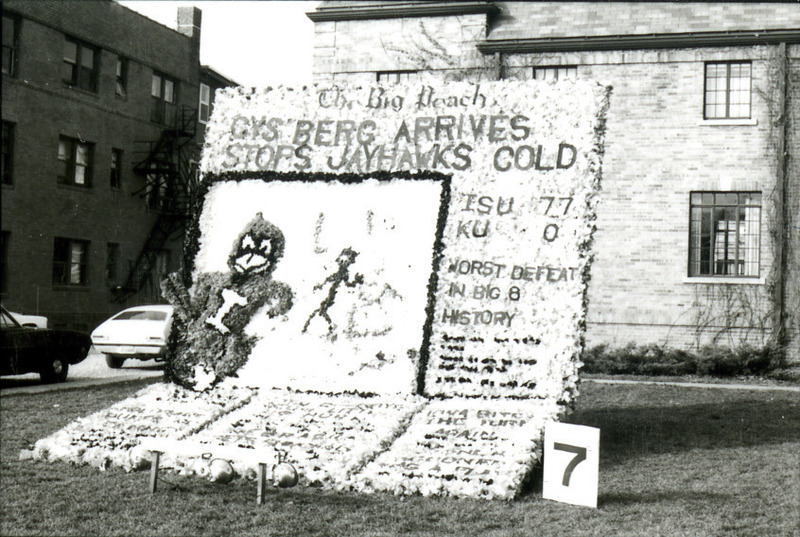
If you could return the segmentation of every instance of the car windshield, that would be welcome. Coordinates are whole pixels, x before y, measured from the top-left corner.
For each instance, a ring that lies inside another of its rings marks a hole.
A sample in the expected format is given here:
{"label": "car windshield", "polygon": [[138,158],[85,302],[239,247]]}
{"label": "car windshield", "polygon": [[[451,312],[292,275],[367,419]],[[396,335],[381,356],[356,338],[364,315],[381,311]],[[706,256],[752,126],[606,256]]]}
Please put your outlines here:
{"label": "car windshield", "polygon": [[135,310],[133,311],[126,311],[115,316],[113,320],[137,320],[160,321],[166,320],[167,316],[167,313],[162,311],[142,310]]}

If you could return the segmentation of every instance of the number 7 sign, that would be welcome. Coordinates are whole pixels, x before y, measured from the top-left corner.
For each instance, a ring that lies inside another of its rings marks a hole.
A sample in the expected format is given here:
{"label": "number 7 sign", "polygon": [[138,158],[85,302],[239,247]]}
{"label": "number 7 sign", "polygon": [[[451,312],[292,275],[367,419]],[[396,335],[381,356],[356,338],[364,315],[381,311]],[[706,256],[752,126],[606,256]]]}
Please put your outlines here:
{"label": "number 7 sign", "polygon": [[600,430],[596,428],[555,422],[546,424],[544,440],[543,498],[562,502],[596,508],[597,502],[599,471],[599,446]]}

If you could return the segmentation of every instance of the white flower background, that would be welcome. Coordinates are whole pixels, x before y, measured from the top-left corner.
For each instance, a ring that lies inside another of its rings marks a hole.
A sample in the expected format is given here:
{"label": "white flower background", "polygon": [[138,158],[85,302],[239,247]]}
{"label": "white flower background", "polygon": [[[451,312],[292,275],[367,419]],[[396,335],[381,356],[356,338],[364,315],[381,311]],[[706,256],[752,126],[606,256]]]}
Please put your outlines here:
{"label": "white flower background", "polygon": [[[576,397],[590,240],[599,191],[604,113],[608,103],[608,89],[586,81],[560,83],[452,83],[435,87],[438,95],[486,95],[486,104],[421,109],[413,104],[421,88],[410,85],[390,86],[385,91],[406,96],[402,108],[366,108],[371,88],[338,88],[352,106],[322,108],[326,88],[231,88],[218,93],[201,164],[203,173],[280,171],[369,173],[378,170],[417,170],[413,160],[390,156],[433,150],[434,140],[404,140],[398,135],[401,120],[412,126],[419,117],[459,116],[466,128],[442,132],[442,144],[452,143],[449,165],[438,162],[436,171],[452,174],[452,188],[436,289],[424,394],[414,394],[417,369],[411,351],[420,351],[439,194],[436,181],[365,182],[362,195],[348,185],[265,183],[259,179],[219,183],[210,189],[201,219],[201,240],[195,271],[225,271],[231,244],[246,223],[259,211],[286,233],[287,253],[273,276],[299,290],[296,311],[267,322],[257,315],[245,331],[261,338],[239,379],[229,379],[208,392],[196,393],[165,384],[150,387],[108,409],[79,420],[39,442],[26,457],[132,470],[148,466],[137,445],[145,436],[181,439],[203,444],[278,449],[298,468],[302,484],[347,490],[508,499],[516,496],[540,458],[544,424],[562,417]],[[324,326],[295,337],[322,295],[307,291],[334,268],[333,259],[346,245],[380,255],[366,255],[351,267],[370,283],[360,293],[346,291],[332,316],[340,322],[354,311],[354,338],[332,341]],[[574,165],[564,169],[516,169],[507,157],[497,169],[497,149],[525,144],[553,152],[563,141],[577,148]],[[345,148],[334,143],[336,121],[369,122],[370,144],[387,154],[385,159],[350,161],[349,168],[333,169]],[[469,132],[481,114],[487,122],[523,115],[530,133],[508,129],[494,138]],[[284,160],[246,160],[247,152],[230,151],[241,139],[255,148],[287,146]],[[465,274],[447,269],[462,260],[506,267],[502,273]],[[177,453],[165,458],[165,465],[183,473],[207,474],[204,466]],[[505,214],[474,211],[479,198],[514,200],[513,210]],[[323,121],[323,137],[296,138],[300,121]],[[463,221],[488,223],[492,233],[484,238],[465,235]],[[541,267],[569,268],[570,278],[535,278]],[[454,166],[453,151],[460,142],[469,145],[469,165]],[[475,285],[495,286],[501,294],[495,299],[474,294]],[[403,299],[375,300],[388,283]],[[501,312],[500,321],[477,322],[482,311]],[[550,224],[558,226],[558,240],[543,240],[543,231]],[[256,469],[235,462],[238,476],[253,478]],[[513,266],[529,267],[529,279],[512,277]],[[469,312],[466,323],[449,321],[453,310]],[[247,117],[250,130],[232,128]],[[356,305],[371,296],[369,311]],[[266,118],[280,118],[270,131]],[[549,197],[561,205],[546,209]],[[517,287],[516,300],[509,297],[510,287]],[[380,218],[364,227],[369,214]]]}
{"label": "white flower background", "polygon": [[[371,179],[356,184],[249,180],[218,183],[208,192],[200,221],[201,237],[195,272],[227,272],[226,259],[238,235],[257,212],[284,233],[286,248],[271,278],[289,285],[293,293],[293,308],[275,320],[256,314],[245,331],[260,338],[237,382],[251,386],[335,392],[411,393],[417,377],[416,362],[409,358],[409,349],[416,353],[421,346],[429,277],[442,185],[433,180],[379,181]],[[365,281],[352,287],[340,283],[333,306],[328,310],[335,330],[329,334],[329,325],[320,315],[314,316],[304,333],[304,325],[328,294],[331,283],[324,280],[337,271],[336,257],[347,247],[359,253],[348,270],[350,280],[360,273]]]}

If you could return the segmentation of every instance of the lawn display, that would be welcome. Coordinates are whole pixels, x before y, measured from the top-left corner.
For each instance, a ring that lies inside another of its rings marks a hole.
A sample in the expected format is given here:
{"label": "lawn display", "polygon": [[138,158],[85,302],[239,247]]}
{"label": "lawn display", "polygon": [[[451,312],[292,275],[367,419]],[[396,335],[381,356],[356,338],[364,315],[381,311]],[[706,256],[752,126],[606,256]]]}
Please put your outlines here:
{"label": "lawn display", "polygon": [[[164,282],[164,295],[175,307],[175,320],[168,347],[166,375],[175,394],[193,394],[199,405],[211,405],[219,393],[250,394],[230,403],[201,424],[192,422],[175,431],[152,430],[152,434],[190,440],[204,445],[279,450],[297,471],[300,484],[346,490],[509,499],[516,496],[540,458],[544,424],[561,418],[576,398],[596,207],[599,196],[604,127],[609,89],[591,82],[567,81],[558,83],[526,82],[447,83],[366,87],[230,88],[219,92],[206,136],[198,207],[186,238],[185,273],[172,275]],[[60,444],[74,446],[69,460],[83,462],[82,421],[38,442],[34,456],[52,459]],[[172,412],[170,400],[154,400],[147,390],[116,406]],[[168,463],[178,472],[193,473],[194,463],[177,455]],[[232,460],[235,475],[253,477],[256,469]],[[123,457],[110,457],[111,464],[134,469]],[[134,450],[127,437],[122,447]]]}

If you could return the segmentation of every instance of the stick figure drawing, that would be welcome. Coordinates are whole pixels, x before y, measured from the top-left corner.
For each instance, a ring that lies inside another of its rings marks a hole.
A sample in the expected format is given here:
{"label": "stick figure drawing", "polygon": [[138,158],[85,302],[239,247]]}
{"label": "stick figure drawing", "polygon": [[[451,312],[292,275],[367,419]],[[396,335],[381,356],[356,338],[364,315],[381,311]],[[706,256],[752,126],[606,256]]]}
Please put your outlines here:
{"label": "stick figure drawing", "polygon": [[328,324],[328,334],[332,341],[336,339],[336,334],[333,334],[334,324],[328,312],[329,308],[333,305],[338,291],[342,283],[347,287],[352,288],[364,282],[364,278],[362,274],[357,273],[351,276],[349,271],[359,253],[349,247],[345,247],[337,257],[336,261],[338,268],[334,273],[329,275],[323,282],[314,286],[313,290],[321,290],[326,284],[330,284],[327,294],[320,304],[320,306],[312,312],[306,321],[302,331],[303,333],[307,332],[310,324],[314,317],[319,316],[326,320]]}

